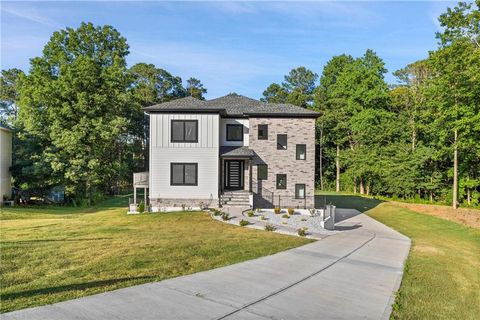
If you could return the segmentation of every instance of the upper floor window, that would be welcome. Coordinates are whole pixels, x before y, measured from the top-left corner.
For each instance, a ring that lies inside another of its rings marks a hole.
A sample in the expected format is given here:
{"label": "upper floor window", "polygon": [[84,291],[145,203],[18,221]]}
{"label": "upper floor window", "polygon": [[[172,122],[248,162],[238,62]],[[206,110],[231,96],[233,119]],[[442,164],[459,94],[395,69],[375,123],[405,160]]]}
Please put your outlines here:
{"label": "upper floor window", "polygon": [[277,137],[277,150],[286,150],[287,148],[287,135],[285,134],[278,134]]}
{"label": "upper floor window", "polygon": [[198,163],[171,163],[171,169],[170,167],[171,174],[170,179],[171,177],[170,184],[173,186],[198,186],[197,172],[198,174]]}
{"label": "upper floor window", "polygon": [[186,143],[191,142],[195,143],[198,142],[198,120],[171,120],[171,142],[178,143]]}
{"label": "upper floor window", "polygon": [[268,140],[268,125],[266,124],[259,124],[258,127],[258,140]]}
{"label": "upper floor window", "polygon": [[243,125],[233,124],[227,124],[226,127],[226,140],[229,141],[243,141]]}
{"label": "upper floor window", "polygon": [[297,144],[296,147],[296,160],[306,160],[306,145],[304,144]]}

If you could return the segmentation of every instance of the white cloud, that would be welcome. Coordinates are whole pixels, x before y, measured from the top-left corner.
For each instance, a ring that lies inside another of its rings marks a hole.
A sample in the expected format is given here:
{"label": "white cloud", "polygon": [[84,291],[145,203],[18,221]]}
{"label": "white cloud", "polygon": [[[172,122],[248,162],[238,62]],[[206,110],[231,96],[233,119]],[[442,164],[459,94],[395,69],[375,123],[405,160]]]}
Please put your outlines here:
{"label": "white cloud", "polygon": [[229,49],[220,49],[198,44],[169,43],[163,42],[162,44],[154,45],[143,43],[131,43],[131,54],[128,60],[132,64],[142,61],[154,64],[158,67],[166,69],[174,74],[180,75],[184,80],[188,77],[193,76],[201,79],[209,90],[209,96],[217,96],[225,93],[214,91],[218,88],[229,88],[229,91],[246,92],[250,90],[249,82],[261,78],[269,78],[290,69],[290,64],[286,59],[270,54],[253,51],[237,51]]}
{"label": "white cloud", "polygon": [[216,8],[228,13],[239,14],[252,13],[256,13],[258,12],[256,6],[254,2],[236,1],[213,1],[215,2],[210,2],[209,5],[211,5],[215,7]]}
{"label": "white cloud", "polygon": [[22,4],[21,6],[15,6],[10,4],[2,3],[1,8],[2,14],[6,13],[24,19],[46,26],[54,28],[60,28],[64,27],[57,22],[47,17],[45,13],[41,14],[34,8],[30,6],[29,8]]}

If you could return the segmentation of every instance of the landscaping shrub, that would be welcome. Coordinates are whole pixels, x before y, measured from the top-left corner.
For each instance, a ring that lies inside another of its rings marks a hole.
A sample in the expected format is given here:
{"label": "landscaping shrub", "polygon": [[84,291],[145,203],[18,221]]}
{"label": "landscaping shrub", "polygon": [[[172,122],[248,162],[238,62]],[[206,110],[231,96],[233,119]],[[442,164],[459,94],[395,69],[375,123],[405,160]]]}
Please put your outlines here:
{"label": "landscaping shrub", "polygon": [[294,208],[288,208],[287,210],[289,215],[293,215],[294,213]]}
{"label": "landscaping shrub", "polygon": [[214,216],[218,216],[221,215],[222,212],[220,210],[216,209],[212,209],[213,213]]}
{"label": "landscaping shrub", "polygon": [[283,217],[281,218],[284,218],[288,219],[291,217],[287,214],[285,214],[281,216]]}
{"label": "landscaping shrub", "polygon": [[239,224],[241,225],[239,226],[245,226],[249,224],[250,223],[246,220],[242,219]]}
{"label": "landscaping shrub", "polygon": [[221,216],[222,220],[226,221],[230,219],[229,214],[230,213],[223,212]]}
{"label": "landscaping shrub", "polygon": [[281,208],[277,207],[274,208],[274,213],[276,214],[280,214],[281,210]]}
{"label": "landscaping shrub", "polygon": [[144,201],[141,201],[138,206],[138,211],[139,213],[143,213],[145,210],[145,205]]}
{"label": "landscaping shrub", "polygon": [[297,229],[297,232],[299,236],[304,237],[306,236],[306,229],[304,228],[301,228]]}
{"label": "landscaping shrub", "polygon": [[247,214],[248,217],[253,217],[254,216],[254,212],[252,211],[248,211]]}
{"label": "landscaping shrub", "polygon": [[275,227],[271,224],[266,224],[265,227],[265,231],[274,231],[275,229]]}
{"label": "landscaping shrub", "polygon": [[265,216],[263,214],[261,217],[260,215],[260,220],[266,220]]}

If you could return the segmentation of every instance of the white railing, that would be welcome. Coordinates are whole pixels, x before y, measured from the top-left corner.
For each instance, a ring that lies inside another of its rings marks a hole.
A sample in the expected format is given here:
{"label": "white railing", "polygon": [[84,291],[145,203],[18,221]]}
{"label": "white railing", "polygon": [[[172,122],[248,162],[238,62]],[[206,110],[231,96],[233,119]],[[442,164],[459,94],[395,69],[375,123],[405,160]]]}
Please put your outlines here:
{"label": "white railing", "polygon": [[149,172],[140,172],[138,173],[134,173],[133,176],[133,184],[136,185],[144,185],[148,186],[149,180]]}

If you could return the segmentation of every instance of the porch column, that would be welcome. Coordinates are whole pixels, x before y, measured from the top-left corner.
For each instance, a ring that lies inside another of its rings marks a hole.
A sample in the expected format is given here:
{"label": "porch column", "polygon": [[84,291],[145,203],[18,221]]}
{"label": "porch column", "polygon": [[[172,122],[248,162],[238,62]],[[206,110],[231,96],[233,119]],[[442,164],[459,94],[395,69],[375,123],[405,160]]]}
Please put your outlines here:
{"label": "porch column", "polygon": [[136,206],[136,187],[134,184],[134,200],[133,198],[134,201],[133,202]]}
{"label": "porch column", "polygon": [[252,192],[252,159],[249,159],[249,192]]}
{"label": "porch column", "polygon": [[219,174],[219,186],[220,194],[223,194],[224,188],[223,182],[224,174],[224,161],[221,157],[220,159]]}
{"label": "porch column", "polygon": [[147,205],[147,188],[144,188],[144,202],[146,208]]}

